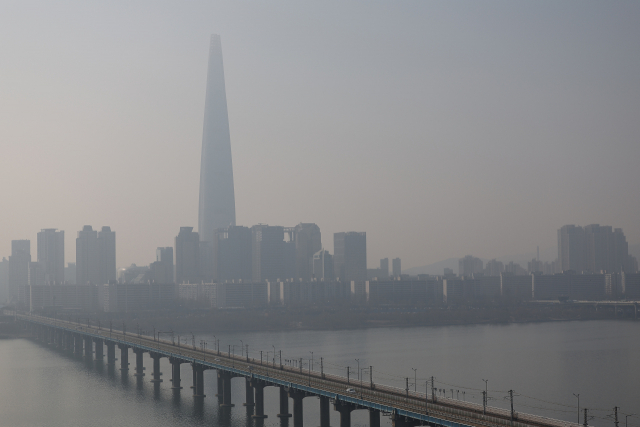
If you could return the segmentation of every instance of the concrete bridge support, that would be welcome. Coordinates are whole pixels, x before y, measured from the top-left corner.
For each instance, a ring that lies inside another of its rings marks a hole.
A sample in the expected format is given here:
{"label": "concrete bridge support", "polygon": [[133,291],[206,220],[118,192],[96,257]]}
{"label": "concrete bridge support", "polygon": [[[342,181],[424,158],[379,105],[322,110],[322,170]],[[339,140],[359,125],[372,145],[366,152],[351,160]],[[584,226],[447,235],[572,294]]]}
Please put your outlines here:
{"label": "concrete bridge support", "polygon": [[380,427],[380,411],[375,409],[368,409],[369,415],[369,427]]}
{"label": "concrete bridge support", "polygon": [[129,346],[121,344],[118,344],[118,346],[121,351],[121,355],[120,359],[121,363],[121,370],[124,371],[128,371],[129,362],[128,361]]}
{"label": "concrete bridge support", "polygon": [[289,395],[293,400],[293,427],[303,427],[303,400],[306,395],[307,394],[303,392],[298,390],[293,389],[289,389]]}
{"label": "concrete bridge support", "polygon": [[101,339],[94,339],[95,347],[95,358],[98,359],[103,359],[104,356],[103,351],[103,340]]}
{"label": "concrete bridge support", "polygon": [[110,366],[115,366],[115,359],[116,361],[115,354],[115,343],[113,342],[105,341],[105,345],[107,346],[107,364]]}
{"label": "concrete bridge support", "polygon": [[420,421],[418,420],[409,418],[402,416],[397,415],[395,411],[391,414],[392,426],[393,427],[414,427],[420,425]]}
{"label": "concrete bridge support", "polygon": [[93,355],[93,342],[91,337],[84,337],[84,355],[88,357],[92,357]]}
{"label": "concrete bridge support", "polygon": [[289,412],[289,397],[286,390],[284,386],[279,386],[279,412],[276,416],[283,418],[287,418],[293,416]]}
{"label": "concrete bridge support", "polygon": [[337,400],[334,403],[334,409],[340,413],[340,427],[351,427],[351,420],[350,415],[352,411],[356,409],[355,405]]}
{"label": "concrete bridge support", "polygon": [[[330,406],[329,397],[324,396],[320,396],[320,427],[330,427]],[[379,427],[379,420],[378,422],[378,426],[370,426],[373,427]]]}
{"label": "concrete bridge support", "polygon": [[182,389],[181,385],[180,368],[181,364],[179,359],[171,357],[169,360],[171,364],[172,374],[171,382],[173,383],[171,388],[177,390]]}
{"label": "concrete bridge support", "polygon": [[152,358],[153,362],[153,372],[152,374],[153,378],[150,382],[159,383],[163,381],[161,378],[162,372],[160,372],[160,360],[162,356],[161,354],[157,353],[150,353],[150,357]]}
{"label": "concrete bridge support", "polygon": [[267,415],[264,414],[264,387],[266,386],[265,382],[260,380],[252,379],[251,384],[255,392],[255,413],[251,418],[262,419],[267,418]]}
{"label": "concrete bridge support", "polygon": [[219,406],[226,407],[231,407],[235,406],[231,403],[231,380],[233,377],[231,373],[223,371],[218,371],[218,382],[223,384],[222,402]]}
{"label": "concrete bridge support", "polygon": [[134,375],[138,377],[143,377],[145,368],[144,369],[144,364],[143,360],[144,350],[136,348],[133,349],[136,357],[135,371]]}
{"label": "concrete bridge support", "polygon": [[203,398],[207,396],[204,393],[204,380],[203,375],[206,368],[202,365],[196,363],[192,363],[193,373],[194,373],[193,396],[195,397],[199,397]]}
{"label": "concrete bridge support", "polygon": [[82,353],[83,345],[82,341],[83,341],[81,336],[77,335],[74,336],[75,353],[80,354]]}
{"label": "concrete bridge support", "polygon": [[254,390],[252,386],[251,387],[250,379],[249,377],[245,377],[245,403],[243,403],[243,406],[251,407],[255,406],[254,397]]}

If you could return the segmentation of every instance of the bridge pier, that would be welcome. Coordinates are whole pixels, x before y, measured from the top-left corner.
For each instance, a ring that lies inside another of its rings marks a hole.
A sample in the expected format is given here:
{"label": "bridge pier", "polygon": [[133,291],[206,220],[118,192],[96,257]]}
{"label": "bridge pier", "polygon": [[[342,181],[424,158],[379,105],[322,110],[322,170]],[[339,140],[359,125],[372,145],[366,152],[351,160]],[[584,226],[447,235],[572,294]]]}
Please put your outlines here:
{"label": "bridge pier", "polygon": [[115,366],[115,359],[116,361],[115,354],[115,342],[105,341],[105,345],[107,346],[107,364],[110,366]]}
{"label": "bridge pier", "polygon": [[195,397],[199,397],[203,398],[207,396],[204,393],[204,381],[203,375],[206,368],[202,365],[196,363],[192,363],[193,373],[194,373],[193,396]]}
{"label": "bridge pier", "polygon": [[176,390],[182,389],[181,384],[180,372],[180,368],[181,364],[179,359],[171,357],[169,360],[171,364],[172,374],[171,383],[172,381],[172,389],[178,389]]}
{"label": "bridge pier", "polygon": [[75,353],[80,354],[82,353],[83,346],[82,341],[82,337],[79,335],[75,335],[74,337]]}
{"label": "bridge pier", "polygon": [[264,413],[264,388],[266,384],[260,380],[252,379],[251,384],[255,392],[255,414],[251,417],[257,419],[263,419],[268,417]]}
{"label": "bridge pier", "polygon": [[337,400],[334,403],[334,409],[340,413],[340,427],[351,427],[351,420],[350,415],[352,411],[356,409],[355,405]]}
{"label": "bridge pier", "polygon": [[284,386],[279,386],[279,402],[280,410],[277,416],[283,418],[287,418],[293,416],[289,412],[289,397],[286,390]]}
{"label": "bridge pier", "polygon": [[129,362],[128,361],[129,346],[121,344],[118,344],[118,346],[121,351],[121,355],[120,359],[121,363],[121,370],[124,371],[128,371]]}
{"label": "bridge pier", "polygon": [[369,408],[368,410],[369,414],[369,427],[380,427],[380,411],[376,409]]}
{"label": "bridge pier", "polygon": [[289,389],[289,395],[293,400],[293,427],[303,427],[303,400],[307,393],[297,390],[293,389]]}
{"label": "bridge pier", "polygon": [[136,357],[135,373],[134,375],[139,377],[143,377],[145,375],[144,372],[145,369],[143,360],[144,350],[136,348],[133,349]]}
{"label": "bridge pier", "polygon": [[84,355],[87,356],[93,356],[93,342],[91,338],[92,337],[84,337]]}
{"label": "bridge pier", "polygon": [[245,403],[243,403],[243,406],[251,407],[255,406],[254,399],[254,391],[252,385],[251,387],[250,379],[249,377],[245,377]]}
{"label": "bridge pier", "polygon": [[[319,396],[320,400],[320,427],[330,427],[330,405],[329,398],[325,396]],[[379,418],[378,421],[378,425],[376,426],[371,425],[370,427],[379,427]]]}
{"label": "bridge pier", "polygon": [[231,373],[222,371],[218,371],[218,381],[221,381],[223,385],[222,402],[219,406],[226,407],[231,407],[236,406],[231,403],[231,381],[232,377],[233,377]]}
{"label": "bridge pier", "polygon": [[101,339],[94,339],[95,345],[95,355],[96,359],[103,359],[103,340]]}
{"label": "bridge pier", "polygon": [[153,360],[153,372],[152,374],[153,378],[150,382],[159,383],[163,381],[160,377],[162,374],[160,371],[160,360],[162,356],[161,354],[157,353],[150,353],[150,356]]}

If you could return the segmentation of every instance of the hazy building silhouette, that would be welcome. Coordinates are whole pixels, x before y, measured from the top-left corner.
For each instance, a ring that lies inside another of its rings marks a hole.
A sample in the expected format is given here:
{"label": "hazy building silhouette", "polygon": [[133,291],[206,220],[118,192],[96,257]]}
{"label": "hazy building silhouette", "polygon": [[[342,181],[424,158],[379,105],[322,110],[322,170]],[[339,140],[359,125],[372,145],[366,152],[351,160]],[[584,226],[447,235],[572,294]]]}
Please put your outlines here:
{"label": "hazy building silhouette", "polygon": [[463,258],[459,259],[459,277],[469,276],[477,274],[483,273],[483,263],[481,259],[468,255]]}
{"label": "hazy building silhouette", "polygon": [[222,282],[234,280],[251,281],[253,276],[252,265],[252,232],[250,228],[242,226],[232,226],[225,228],[221,228],[216,231],[214,242],[214,276],[217,282]]}
{"label": "hazy building silhouette", "polygon": [[380,271],[381,277],[389,277],[389,260],[388,258],[384,258],[380,260]]}
{"label": "hazy building silhouette", "polygon": [[98,253],[98,280],[97,284],[115,283],[117,280],[116,255],[116,236],[114,231],[109,227],[105,225],[97,235]]}
{"label": "hazy building silhouette", "polygon": [[174,272],[173,247],[159,247],[156,251],[156,261],[150,265],[151,274],[151,278],[155,283],[166,284],[174,283]]}
{"label": "hazy building silhouette", "polygon": [[401,260],[400,258],[396,258],[392,260],[392,273],[394,277],[400,277],[402,269],[401,268]]}
{"label": "hazy building silhouette", "polygon": [[64,278],[66,283],[69,284],[76,284],[76,263],[74,262],[69,262],[65,268],[64,271]]}
{"label": "hazy building silhouette", "polygon": [[577,272],[582,272],[585,268],[585,236],[583,228],[575,225],[565,225],[558,230],[558,257],[563,271],[573,270]]}
{"label": "hazy building silhouette", "polygon": [[204,118],[201,158],[198,229],[201,241],[212,242],[216,229],[235,225],[235,203],[230,138],[223,65],[220,36],[212,34],[210,44]]}
{"label": "hazy building silhouette", "polygon": [[81,231],[79,231],[76,241],[76,285],[99,284],[100,280],[99,269],[99,255],[97,231],[92,229],[91,225],[85,225]]}
{"label": "hazy building silhouette", "polygon": [[65,279],[64,276],[64,231],[57,231],[57,229],[42,229],[37,235],[37,260],[44,272],[44,281],[47,283],[63,284]]}
{"label": "hazy building silhouette", "polygon": [[0,302],[6,302],[9,298],[9,261],[6,257],[2,257],[4,258],[0,262]]}
{"label": "hazy building silhouette", "polygon": [[326,280],[324,281],[334,280],[335,277],[334,272],[334,263],[333,258],[329,252],[323,249],[314,254],[313,259],[313,270],[312,274],[315,279],[320,280]]}
{"label": "hazy building silhouette", "polygon": [[367,280],[366,253],[366,232],[341,232],[339,233],[334,233],[334,273],[341,281],[346,282],[354,281],[363,282]]}
{"label": "hazy building silhouette", "polygon": [[283,277],[285,272],[284,255],[285,246],[284,237],[284,227],[260,224],[252,227],[252,277],[254,282],[273,281]]}
{"label": "hazy building silhouette", "polygon": [[25,289],[29,282],[29,265],[31,261],[30,246],[30,240],[13,240],[11,243],[11,255],[9,258],[9,291],[11,300],[26,303],[26,298]]}
{"label": "hazy building silhouette", "polygon": [[200,255],[199,251],[200,247],[200,242],[198,233],[193,231],[193,227],[181,227],[178,235],[175,239],[176,269],[176,283],[196,283],[200,282]]}
{"label": "hazy building silhouette", "polygon": [[572,225],[565,225],[558,230],[558,250],[559,258],[563,271],[572,270],[578,272],[585,271],[595,273],[603,272],[618,273],[625,270],[625,265],[629,262],[628,244],[621,228],[614,229],[610,226],[601,226],[596,223],[583,227]]}
{"label": "hazy building silhouette", "polygon": [[495,259],[494,259],[487,262],[484,271],[484,275],[487,276],[500,276],[501,273],[504,272],[504,263],[500,262]]}
{"label": "hazy building silhouette", "polygon": [[320,228],[314,223],[300,223],[295,228],[295,235],[294,239],[295,243],[296,271],[295,277],[307,281],[312,277],[312,261],[315,254],[322,249],[321,236]]}

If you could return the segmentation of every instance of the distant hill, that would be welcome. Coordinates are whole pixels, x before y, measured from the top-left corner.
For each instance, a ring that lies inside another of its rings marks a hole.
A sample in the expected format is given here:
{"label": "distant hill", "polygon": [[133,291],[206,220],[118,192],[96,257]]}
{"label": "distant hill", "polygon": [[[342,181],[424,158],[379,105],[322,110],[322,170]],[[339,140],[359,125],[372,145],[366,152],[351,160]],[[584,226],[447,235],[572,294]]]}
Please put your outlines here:
{"label": "distant hill", "polygon": [[424,274],[435,275],[443,275],[444,271],[444,268],[452,268],[455,274],[459,273],[458,272],[458,262],[459,258],[451,258],[446,260],[441,261],[431,264],[419,267],[416,267],[408,269],[403,269],[402,273],[412,275]]}

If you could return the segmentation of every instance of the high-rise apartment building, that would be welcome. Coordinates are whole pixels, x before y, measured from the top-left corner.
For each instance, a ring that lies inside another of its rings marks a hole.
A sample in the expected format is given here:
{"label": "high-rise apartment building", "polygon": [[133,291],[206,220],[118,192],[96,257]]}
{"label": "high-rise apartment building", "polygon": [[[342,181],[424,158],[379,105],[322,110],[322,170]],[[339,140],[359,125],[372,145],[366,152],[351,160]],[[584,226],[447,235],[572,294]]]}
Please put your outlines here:
{"label": "high-rise apartment building", "polygon": [[85,225],[81,231],[79,231],[76,241],[76,285],[99,284],[100,280],[99,273],[99,256],[97,231],[93,229],[91,225]]}
{"label": "high-rise apartment building", "polygon": [[284,277],[285,272],[284,253],[285,248],[284,235],[284,227],[278,226],[271,226],[263,224],[252,226],[252,277],[254,282],[270,281],[275,281]]}
{"label": "high-rise apartment building", "polygon": [[294,232],[296,271],[295,278],[307,281],[312,277],[312,264],[314,255],[322,249],[321,236],[320,228],[315,223],[300,223],[295,227]]}
{"label": "high-rise apartment building", "polygon": [[22,295],[22,303],[26,303],[24,289],[29,283],[29,266],[31,261],[30,246],[30,240],[13,240],[11,243],[11,255],[9,258],[9,288],[10,300],[16,302],[20,300]]}
{"label": "high-rise apartment building", "polygon": [[334,233],[334,274],[343,282],[351,282],[349,281],[363,282],[367,280],[367,272],[366,263],[367,259],[366,250],[366,232],[341,232],[339,233]]}
{"label": "high-rise apartment building", "polygon": [[178,235],[175,239],[176,269],[176,283],[199,283],[201,279],[200,272],[200,241],[198,233],[193,231],[193,227],[181,227]]}
{"label": "high-rise apartment building", "polygon": [[463,258],[459,259],[459,277],[470,276],[476,274],[483,273],[483,263],[481,259],[475,257],[468,255]]}
{"label": "high-rise apartment building", "polygon": [[250,228],[242,226],[231,226],[216,230],[214,242],[214,277],[217,282],[234,281],[243,280],[241,281],[250,282],[253,276],[252,255],[252,232]]}
{"label": "high-rise apartment building", "polygon": [[380,273],[381,277],[389,277],[389,260],[388,258],[384,258],[380,260]]}
{"label": "high-rise apartment building", "polygon": [[565,225],[558,230],[558,249],[559,259],[563,271],[572,270],[579,272],[584,271],[594,273],[604,272],[611,273],[618,273],[625,270],[625,266],[628,262],[628,244],[621,228],[614,229],[610,226],[601,226],[596,223],[583,227],[572,225]]}
{"label": "high-rise apartment building", "polygon": [[117,280],[116,255],[116,236],[114,231],[112,231],[110,227],[105,226],[97,233],[98,255],[98,284],[102,284],[115,283]]}
{"label": "high-rise apartment building", "polygon": [[37,261],[43,271],[45,283],[58,284],[64,284],[64,231],[57,231],[57,229],[42,229],[37,235]]}
{"label": "high-rise apartment building", "polygon": [[402,272],[401,265],[401,260],[400,258],[396,258],[392,260],[392,273],[394,277],[398,277],[401,276],[401,270]]}
{"label": "high-rise apartment building", "polygon": [[198,229],[201,241],[213,242],[216,229],[235,225],[235,199],[234,192],[231,149],[221,44],[220,35],[211,35],[210,44],[204,118],[201,158]]}

